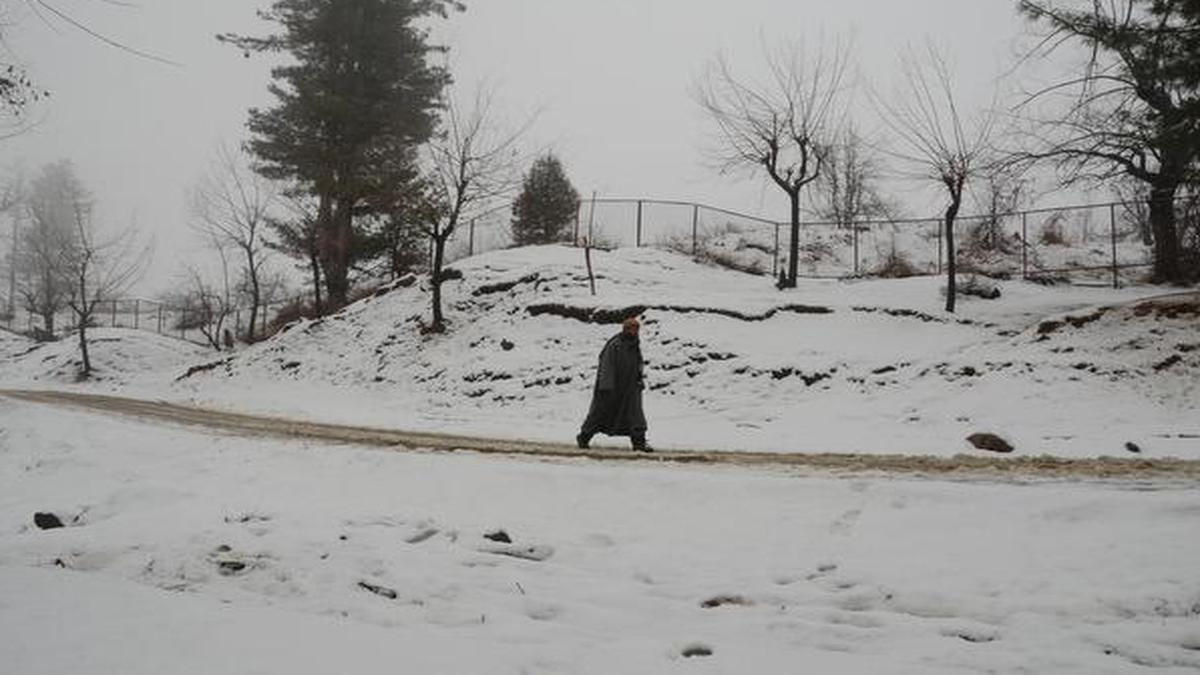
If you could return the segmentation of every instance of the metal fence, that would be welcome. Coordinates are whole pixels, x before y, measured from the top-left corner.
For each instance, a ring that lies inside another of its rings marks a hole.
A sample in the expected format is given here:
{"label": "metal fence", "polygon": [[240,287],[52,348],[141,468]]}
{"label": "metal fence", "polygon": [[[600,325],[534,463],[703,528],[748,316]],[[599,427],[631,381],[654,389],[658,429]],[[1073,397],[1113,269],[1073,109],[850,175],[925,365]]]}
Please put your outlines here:
{"label": "metal fence", "polygon": [[[90,326],[97,328],[122,328],[142,330],[180,339],[206,346],[210,345],[206,332],[214,335],[222,344],[226,327],[233,336],[242,336],[248,331],[250,312],[248,308],[233,309],[224,317],[219,335],[214,321],[206,323],[197,316],[203,316],[200,310],[142,298],[122,298],[101,301],[94,313]],[[43,318],[17,306],[12,313],[0,317],[0,324],[10,331],[32,335],[47,333]],[[281,310],[307,300],[307,295],[268,303],[260,307],[255,328],[258,334],[265,333]],[[58,337],[74,333],[78,328],[76,315],[68,308],[55,312],[53,334]]]}
{"label": "metal fence", "polygon": [[[956,218],[956,261],[961,271],[1020,278],[1059,277],[1081,282],[1129,283],[1152,266],[1152,251],[1141,203],[1112,202],[984,215],[963,215]],[[777,275],[788,267],[790,223],[696,203],[650,199],[603,199],[583,200],[564,242],[580,246],[585,242],[600,248],[643,246],[666,248],[752,273]],[[806,278],[841,278],[940,274],[944,269],[947,256],[941,217],[908,219],[864,220],[846,224],[810,220],[801,223],[797,261],[799,276]],[[512,245],[508,208],[499,208],[475,218],[452,236],[448,251],[449,261]],[[1181,201],[1177,210],[1182,228],[1200,232],[1195,205]]]}
{"label": "metal fence", "polygon": [[[956,220],[956,260],[962,273],[979,272],[994,276],[1030,279],[1050,277],[1118,286],[1146,273],[1154,260],[1142,202],[1114,202],[990,215],[963,215]],[[778,276],[788,266],[789,223],[697,203],[650,199],[605,199],[583,200],[563,243],[609,248],[654,246],[754,274]],[[801,224],[797,262],[799,276],[806,278],[849,278],[940,274],[944,271],[946,252],[941,218],[868,220],[848,224],[808,221]],[[94,318],[97,326],[142,329],[202,344],[209,341],[189,313],[196,311],[153,300],[129,298],[105,301]],[[447,260],[451,261],[511,246],[510,209],[507,204],[470,219],[447,242]],[[1183,232],[1200,248],[1200,207],[1195,200],[1181,200],[1176,211]],[[42,318],[19,311],[0,320],[10,330],[32,333],[42,329]],[[283,308],[307,301],[304,296],[269,303],[260,311],[258,333],[264,333]],[[236,335],[244,334],[250,311],[243,308],[230,312],[224,325]],[[55,334],[74,332],[73,315],[67,310],[55,316]]]}

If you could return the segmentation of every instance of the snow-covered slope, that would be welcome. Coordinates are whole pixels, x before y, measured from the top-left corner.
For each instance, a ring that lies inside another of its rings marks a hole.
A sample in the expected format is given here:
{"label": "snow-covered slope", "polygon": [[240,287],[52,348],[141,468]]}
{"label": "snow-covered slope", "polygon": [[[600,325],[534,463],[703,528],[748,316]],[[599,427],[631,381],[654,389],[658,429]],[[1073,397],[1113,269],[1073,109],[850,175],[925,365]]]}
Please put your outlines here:
{"label": "snow-covered slope", "polygon": [[[86,385],[91,388],[125,388],[141,384],[154,387],[171,373],[210,356],[210,352],[189,342],[147,332],[126,329],[96,328],[89,331],[89,353],[94,373]],[[77,383],[81,359],[78,341],[74,336],[54,342],[39,342],[7,332],[0,332],[0,381],[5,386],[55,387]]]}
{"label": "snow-covered slope", "polygon": [[570,440],[588,401],[596,353],[622,316],[635,311],[644,318],[643,351],[649,363],[647,400],[652,442],[671,447],[722,447],[784,451],[953,454],[968,449],[963,439],[975,431],[997,432],[1014,442],[1019,452],[1077,455],[1124,454],[1129,441],[1148,454],[1200,456],[1200,417],[1194,416],[1200,353],[1193,350],[1200,318],[1195,312],[1104,311],[1096,321],[1076,321],[1049,332],[1043,322],[1096,314],[1097,307],[1126,305],[1160,290],[1053,287],[1006,281],[1001,300],[963,299],[957,316],[941,313],[940,280],[927,278],[854,282],[810,281],[782,294],[762,278],[699,265],[678,255],[643,248],[593,253],[598,295],[590,295],[581,250],[559,247],[535,247],[481,255],[458,264],[464,278],[445,284],[451,330],[445,335],[423,335],[429,293],[420,283],[394,287],[322,320],[300,322],[279,335],[179,381],[171,394],[210,404],[342,421],[537,439]]}

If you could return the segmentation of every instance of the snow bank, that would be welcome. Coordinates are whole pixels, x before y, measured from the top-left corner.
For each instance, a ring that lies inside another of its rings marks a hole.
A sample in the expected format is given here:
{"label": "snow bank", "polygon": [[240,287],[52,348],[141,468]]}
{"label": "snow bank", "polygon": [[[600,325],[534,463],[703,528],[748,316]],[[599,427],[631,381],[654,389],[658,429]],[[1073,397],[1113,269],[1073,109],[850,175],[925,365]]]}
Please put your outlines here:
{"label": "snow bank", "polygon": [[[652,441],[663,447],[704,447],[782,451],[949,454],[972,450],[962,439],[977,431],[1000,433],[1022,453],[1078,456],[1125,455],[1128,441],[1147,455],[1196,457],[1200,452],[1195,390],[1200,373],[1200,354],[1189,349],[1200,317],[1111,312],[1107,321],[1040,335],[1042,322],[1134,302],[1159,289],[1098,289],[1001,282],[1001,300],[964,299],[956,316],[941,312],[940,279],[809,281],[781,294],[765,278],[713,268],[659,250],[631,249],[594,253],[598,295],[590,295],[580,250],[560,247],[531,247],[476,256],[457,265],[464,278],[445,284],[450,333],[422,335],[429,293],[421,284],[394,288],[321,320],[300,322],[274,338],[179,382],[169,394],[203,403],[335,421],[539,440],[570,441],[588,402],[596,353],[624,313],[637,310],[644,317],[643,351],[649,363],[647,402]],[[1155,368],[1179,348],[1184,349],[1168,368]],[[1116,349],[1116,343],[1145,345],[1139,349]]]}

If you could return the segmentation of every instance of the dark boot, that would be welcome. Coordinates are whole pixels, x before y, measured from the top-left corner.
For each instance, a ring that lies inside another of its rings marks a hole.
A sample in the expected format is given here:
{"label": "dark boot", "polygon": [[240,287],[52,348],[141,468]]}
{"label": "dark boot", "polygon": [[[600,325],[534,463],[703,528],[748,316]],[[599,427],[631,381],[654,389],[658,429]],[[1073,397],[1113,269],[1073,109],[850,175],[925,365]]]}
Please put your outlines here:
{"label": "dark boot", "polygon": [[631,438],[632,450],[639,452],[652,452],[653,448],[648,445],[644,433],[640,434],[634,434]]}
{"label": "dark boot", "polygon": [[577,434],[576,439],[577,447],[581,449],[585,449],[589,448],[589,446],[591,435],[583,432]]}

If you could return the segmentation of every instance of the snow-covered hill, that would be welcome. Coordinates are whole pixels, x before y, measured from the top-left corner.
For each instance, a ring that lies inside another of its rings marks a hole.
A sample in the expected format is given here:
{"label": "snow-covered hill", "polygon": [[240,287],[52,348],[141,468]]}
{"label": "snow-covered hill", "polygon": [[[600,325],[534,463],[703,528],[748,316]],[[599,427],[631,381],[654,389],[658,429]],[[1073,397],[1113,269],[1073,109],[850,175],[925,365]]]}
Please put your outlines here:
{"label": "snow-covered hill", "polygon": [[1010,438],[1021,453],[1080,455],[1125,454],[1127,441],[1151,455],[1200,456],[1200,417],[1194,416],[1200,372],[1195,298],[1182,302],[1183,311],[1142,311],[1135,302],[1161,289],[1097,289],[1004,282],[1001,300],[964,299],[956,316],[939,311],[941,280],[807,281],[794,291],[779,293],[763,278],[700,265],[684,257],[646,248],[594,253],[597,295],[590,294],[580,249],[536,247],[480,255],[456,265],[463,278],[445,284],[451,330],[445,335],[422,334],[429,296],[422,283],[398,284],[333,316],[295,324],[277,336],[180,380],[169,393],[203,403],[339,421],[569,442],[587,404],[596,353],[622,316],[635,312],[644,318],[643,351],[649,363],[647,401],[652,443],[672,447],[720,447],[782,451],[952,454],[969,449],[963,438],[980,430]]}
{"label": "snow-covered hill", "polygon": [[[124,329],[94,328],[89,333],[89,353],[94,371],[89,382],[82,383],[89,388],[120,389],[142,386],[152,387],[166,380],[171,373],[210,356],[210,352],[189,342],[147,332]],[[81,357],[77,339],[72,337],[54,342],[40,342],[7,332],[0,332],[0,381],[6,386],[54,387],[78,384]]]}

